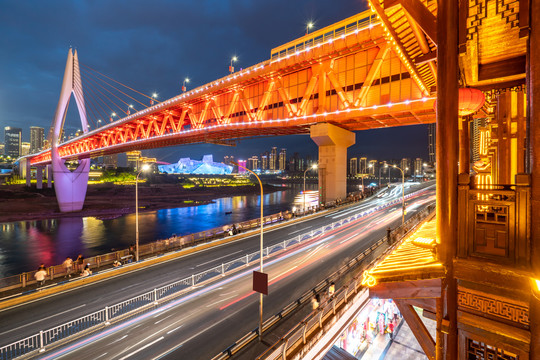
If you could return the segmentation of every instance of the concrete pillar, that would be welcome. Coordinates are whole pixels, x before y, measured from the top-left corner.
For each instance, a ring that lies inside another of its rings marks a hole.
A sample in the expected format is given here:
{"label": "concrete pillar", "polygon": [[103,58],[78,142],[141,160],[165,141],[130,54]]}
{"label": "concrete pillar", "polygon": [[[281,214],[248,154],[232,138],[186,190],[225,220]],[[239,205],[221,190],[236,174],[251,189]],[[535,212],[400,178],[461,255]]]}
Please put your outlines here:
{"label": "concrete pillar", "polygon": [[25,172],[26,186],[29,187],[31,186],[31,165],[29,160],[27,159],[26,158],[25,165]]}
{"label": "concrete pillar", "polygon": [[355,143],[355,134],[349,131],[331,124],[325,123],[322,123],[311,126],[310,131],[311,139],[319,146],[319,157],[318,166],[320,199],[322,203],[333,201],[337,199],[345,199],[347,194],[346,187],[347,165],[347,148]]}
{"label": "concrete pillar", "polygon": [[38,189],[42,189],[43,187],[43,174],[44,166],[37,166],[36,169],[36,188]]}
{"label": "concrete pillar", "polygon": [[47,182],[47,186],[49,189],[52,188],[52,181],[53,175],[52,170],[52,166],[50,163],[48,166],[47,164],[46,170]]}

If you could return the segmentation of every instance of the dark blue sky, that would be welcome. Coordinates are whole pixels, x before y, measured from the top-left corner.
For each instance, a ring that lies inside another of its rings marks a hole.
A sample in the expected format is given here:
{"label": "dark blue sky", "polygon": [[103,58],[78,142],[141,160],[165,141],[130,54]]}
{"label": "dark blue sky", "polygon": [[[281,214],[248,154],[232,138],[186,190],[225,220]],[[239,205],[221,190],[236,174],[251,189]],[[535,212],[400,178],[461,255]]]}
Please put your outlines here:
{"label": "dark blue sky", "polygon": [[[226,75],[231,56],[238,56],[237,68],[247,67],[268,59],[272,48],[302,36],[308,21],[314,21],[316,30],[365,10],[367,6],[365,0],[196,0],[168,0],[147,1],[133,0],[59,1],[55,0],[39,1],[0,0],[0,127],[14,126],[23,128],[23,141],[29,141],[29,126],[50,127],[58,101],[67,54],[70,46],[77,49],[80,62],[140,91],[149,94],[157,92],[161,101],[181,93],[182,80],[188,76],[191,80],[189,88],[196,87]],[[174,162],[180,157],[200,158],[204,154],[213,153],[216,161],[228,154],[243,157],[257,155],[273,146],[287,149],[287,154],[316,155],[317,148],[307,135],[243,140],[235,148],[212,145],[192,145],[151,150],[144,152],[165,161]],[[366,155],[371,158],[427,157],[427,127],[422,125],[381,130],[358,132],[356,144],[348,150],[350,156]],[[64,127],[68,133],[80,128],[78,117],[69,116]]]}

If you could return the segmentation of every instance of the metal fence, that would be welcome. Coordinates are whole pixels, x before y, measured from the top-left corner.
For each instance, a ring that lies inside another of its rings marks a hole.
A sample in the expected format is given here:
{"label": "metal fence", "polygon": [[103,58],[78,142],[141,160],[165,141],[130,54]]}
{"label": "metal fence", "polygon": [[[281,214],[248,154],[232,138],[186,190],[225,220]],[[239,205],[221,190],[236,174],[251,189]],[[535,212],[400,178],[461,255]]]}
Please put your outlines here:
{"label": "metal fence", "polygon": [[[347,286],[344,286],[336,292],[334,297],[325,303],[316,311],[312,312],[257,359],[276,360],[280,359],[284,360],[291,359],[290,355],[295,348],[307,345],[309,338],[313,338],[315,333],[323,329],[323,325],[344,310],[354,297],[366,290],[362,286],[360,271]],[[307,291],[301,297],[285,307],[281,312],[266,320],[263,325],[263,333],[291,312],[309,302],[312,296],[325,290],[331,282],[336,281],[352,269],[356,270],[368,256],[376,251],[383,245],[388,243],[388,237],[383,237],[326,279],[322,281],[313,288]],[[422,221],[431,215],[435,209],[435,205],[429,205],[394,231],[392,235],[393,239],[403,238],[416,229]],[[254,329],[224,351],[216,356],[211,360],[225,360],[230,358],[252,341],[258,338],[258,329]],[[390,246],[375,259],[371,263],[384,256],[394,248],[398,243],[390,239],[394,246]],[[366,294],[364,296],[363,302],[368,299]]]}
{"label": "metal fence", "polygon": [[[260,255],[258,251],[206,270],[170,284],[155,289],[122,302],[106,307],[102,310],[90,314],[53,328],[41,331],[37,334],[27,338],[2,347],[0,347],[0,360],[12,359],[37,350],[44,351],[45,347],[57,341],[64,340],[71,336],[93,328],[99,325],[107,325],[113,320],[119,320],[133,313],[149,307],[158,305],[160,301],[165,301],[170,297],[176,296],[198,284],[213,280],[214,278],[223,276],[240,268],[248,266],[258,260]],[[311,231],[305,234],[301,234],[277,244],[267,247],[263,249],[263,256],[277,253],[304,241],[312,239],[334,229],[366,216],[374,212],[392,206],[402,200],[396,200],[345,218]],[[423,189],[405,196],[407,198],[420,194],[429,190]]]}

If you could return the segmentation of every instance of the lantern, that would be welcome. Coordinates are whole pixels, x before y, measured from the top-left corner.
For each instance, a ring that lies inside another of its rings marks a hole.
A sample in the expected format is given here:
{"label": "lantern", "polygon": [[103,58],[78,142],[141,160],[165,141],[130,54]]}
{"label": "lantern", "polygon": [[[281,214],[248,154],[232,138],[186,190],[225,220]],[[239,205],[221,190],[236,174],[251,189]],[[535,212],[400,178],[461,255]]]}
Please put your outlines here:
{"label": "lantern", "polygon": [[[459,88],[458,116],[466,116],[474,113],[480,109],[483,105],[485,101],[485,97],[482,91],[477,89],[469,88]],[[434,108],[436,111],[437,102],[436,100],[434,103]]]}
{"label": "lantern", "polygon": [[482,91],[477,89],[469,88],[459,88],[459,107],[458,112],[459,116],[465,116],[474,113],[480,109],[483,105],[485,101],[485,97]]}

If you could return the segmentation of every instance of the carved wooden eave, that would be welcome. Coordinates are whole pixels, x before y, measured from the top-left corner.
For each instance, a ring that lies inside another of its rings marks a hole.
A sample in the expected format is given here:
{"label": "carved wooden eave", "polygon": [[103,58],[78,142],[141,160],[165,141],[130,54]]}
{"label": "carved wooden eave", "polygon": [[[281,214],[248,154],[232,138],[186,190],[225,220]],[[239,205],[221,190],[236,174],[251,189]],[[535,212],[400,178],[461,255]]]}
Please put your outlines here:
{"label": "carved wooden eave", "polygon": [[491,85],[512,83],[518,80],[525,81],[525,76],[527,41],[529,24],[528,1],[514,0],[478,0],[469,3],[468,7],[463,1],[460,8],[460,68],[465,85],[477,87]]}

